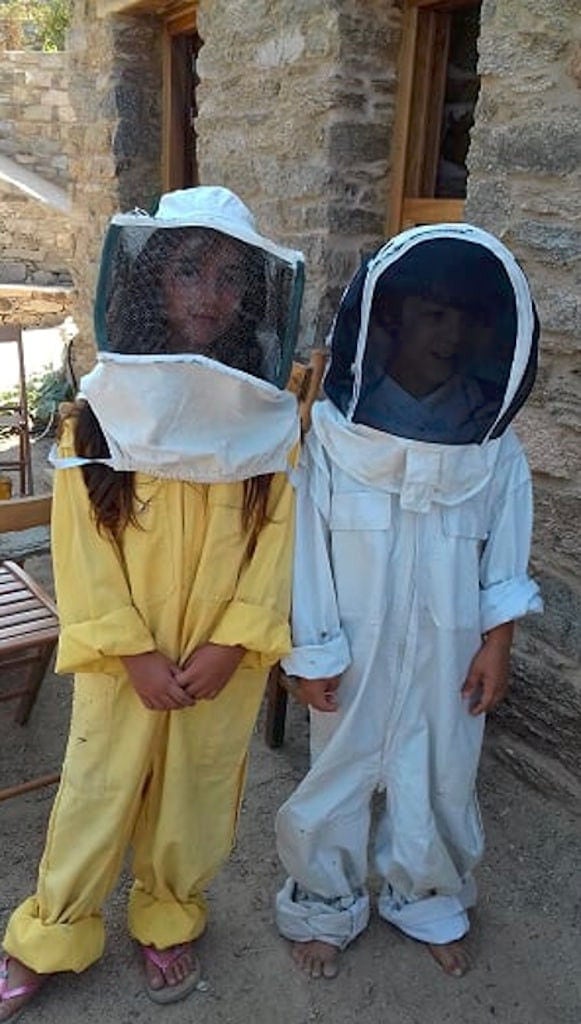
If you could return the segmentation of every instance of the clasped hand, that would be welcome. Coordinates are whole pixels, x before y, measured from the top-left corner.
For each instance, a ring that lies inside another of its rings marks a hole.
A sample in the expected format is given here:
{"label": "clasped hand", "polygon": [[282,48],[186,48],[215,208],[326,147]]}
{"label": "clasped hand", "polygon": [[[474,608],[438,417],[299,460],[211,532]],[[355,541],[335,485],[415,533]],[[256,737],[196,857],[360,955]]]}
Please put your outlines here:
{"label": "clasped hand", "polygon": [[181,667],[158,650],[121,658],[134,688],[144,706],[151,710],[175,710],[194,705],[199,700],[212,700],[221,692],[238,666],[245,652],[243,647],[207,643],[197,648]]}

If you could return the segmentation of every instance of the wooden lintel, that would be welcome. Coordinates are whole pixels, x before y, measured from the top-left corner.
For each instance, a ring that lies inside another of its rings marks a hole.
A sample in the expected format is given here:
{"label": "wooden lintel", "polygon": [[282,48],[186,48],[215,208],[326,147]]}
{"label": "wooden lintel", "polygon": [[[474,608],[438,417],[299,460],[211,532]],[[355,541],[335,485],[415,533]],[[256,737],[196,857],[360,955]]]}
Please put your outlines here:
{"label": "wooden lintel", "polygon": [[428,8],[434,10],[449,12],[464,7],[474,7],[478,6],[479,0],[406,0],[406,9],[423,8]]}
{"label": "wooden lintel", "polygon": [[436,197],[430,198],[407,197],[403,200],[402,209],[402,228],[410,227],[419,224],[442,223],[452,223],[461,222],[464,218],[464,212],[465,204],[463,199],[440,198]]}
{"label": "wooden lintel", "polygon": [[102,18],[119,14],[129,14],[139,15],[154,14],[162,19],[183,18],[188,17],[195,27],[197,0],[97,0],[97,15]]}

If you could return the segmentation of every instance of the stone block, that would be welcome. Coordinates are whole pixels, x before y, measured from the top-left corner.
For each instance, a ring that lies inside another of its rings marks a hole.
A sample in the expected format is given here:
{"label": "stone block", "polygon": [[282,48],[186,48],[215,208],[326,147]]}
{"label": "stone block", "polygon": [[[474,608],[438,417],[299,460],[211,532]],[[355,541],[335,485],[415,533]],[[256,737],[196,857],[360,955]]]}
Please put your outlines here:
{"label": "stone block", "polygon": [[355,203],[349,207],[334,206],[330,207],[328,220],[330,231],[351,236],[358,235],[364,235],[381,236],[383,232],[385,217],[383,213],[376,210],[362,208]]}
{"label": "stone block", "polygon": [[541,123],[533,121],[526,124],[514,124],[492,130],[485,140],[480,138],[479,156],[484,162],[484,166],[497,166],[512,171],[526,171],[541,175],[562,175],[578,170],[581,164],[581,139],[578,123],[572,119],[567,121],[556,118]]}
{"label": "stone block", "polygon": [[577,777],[581,776],[581,747],[578,740],[581,730],[581,682],[578,670],[572,663],[530,634],[528,624],[523,624],[519,629],[513,656],[512,686],[507,699],[494,716],[502,725],[527,741],[534,749],[559,761]]}
{"label": "stone block", "polygon": [[534,575],[540,587],[545,607],[543,615],[535,615],[526,620],[526,629],[529,636],[545,644],[575,664],[581,665],[581,581],[577,585],[544,571],[539,571]]}
{"label": "stone block", "polygon": [[328,141],[329,148],[334,164],[339,163],[346,167],[354,163],[368,164],[377,161],[381,161],[385,164],[389,157],[389,142],[384,125],[380,123],[370,124],[355,122],[338,122],[330,126]]}
{"label": "stone block", "polygon": [[41,104],[32,104],[22,110],[21,116],[25,121],[32,122],[38,122],[42,123],[50,121],[52,116],[51,108],[42,106]]}
{"label": "stone block", "polygon": [[563,481],[573,480],[579,468],[581,462],[578,439],[575,433],[563,427],[555,418],[548,392],[543,399],[543,406],[528,402],[519,413],[515,421],[516,431],[525,447],[528,460],[533,472],[542,473],[550,478]]}
{"label": "stone block", "polygon": [[[581,254],[581,228],[570,227],[566,225],[530,220],[523,220],[514,225],[512,232],[513,237],[518,244],[534,249],[539,256],[551,263],[566,264],[579,258]],[[581,167],[581,142],[580,144],[580,169]]]}
{"label": "stone block", "polygon": [[535,564],[568,578],[572,574],[581,579],[581,551],[579,545],[579,524],[581,517],[581,506],[579,495],[575,493],[572,487],[564,491],[562,487],[553,487],[549,481],[538,477],[534,482],[534,529],[533,552]]}
{"label": "stone block", "polygon": [[27,269],[25,263],[6,262],[0,263],[0,281],[8,283],[24,283],[27,276]]}

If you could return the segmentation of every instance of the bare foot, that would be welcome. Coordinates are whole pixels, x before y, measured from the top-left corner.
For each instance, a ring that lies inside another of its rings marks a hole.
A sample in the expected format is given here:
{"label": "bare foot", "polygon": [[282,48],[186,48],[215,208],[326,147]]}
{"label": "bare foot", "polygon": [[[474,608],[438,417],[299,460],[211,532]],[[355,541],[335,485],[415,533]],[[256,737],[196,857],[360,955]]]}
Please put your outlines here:
{"label": "bare foot", "polygon": [[148,993],[154,1000],[162,1002],[172,1002],[183,998],[196,987],[200,977],[200,965],[197,957],[193,951],[191,943],[184,943],[159,951],[150,946],[141,946],[146,976]]}
{"label": "bare foot", "polygon": [[293,959],[302,970],[313,979],[323,977],[329,979],[335,978],[339,970],[338,958],[339,948],[333,945],[322,941],[315,940],[307,942],[293,942],[292,953]]}
{"label": "bare foot", "polygon": [[441,944],[433,944],[427,943],[427,948],[431,954],[446,974],[455,977],[461,977],[467,973],[471,965],[469,957],[466,949],[464,940],[460,939],[449,943]]}
{"label": "bare foot", "polygon": [[0,1022],[14,1018],[27,1003],[32,1000],[47,976],[37,974],[12,956],[6,956],[0,963]]}

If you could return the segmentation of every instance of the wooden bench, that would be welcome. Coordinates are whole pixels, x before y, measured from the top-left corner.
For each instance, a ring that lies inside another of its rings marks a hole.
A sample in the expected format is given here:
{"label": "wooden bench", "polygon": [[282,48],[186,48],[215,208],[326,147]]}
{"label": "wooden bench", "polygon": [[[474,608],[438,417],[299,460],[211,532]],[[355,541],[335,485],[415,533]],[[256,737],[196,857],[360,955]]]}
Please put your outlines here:
{"label": "wooden bench", "polygon": [[[18,564],[9,560],[0,562],[0,671],[11,673],[26,669],[26,681],[15,688],[5,691],[0,690],[0,702],[18,700],[14,721],[25,726],[31,712],[57,642],[59,630],[56,606],[38,583]],[[46,525],[50,519],[51,495],[0,501],[0,534],[18,532],[19,527],[29,530]],[[0,801],[56,782],[59,778],[58,773],[15,784],[0,790]]]}

